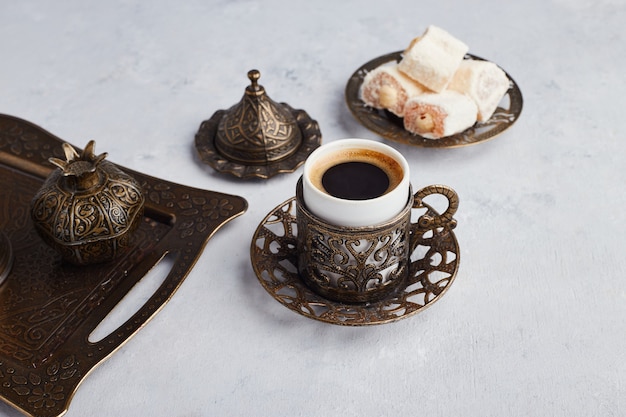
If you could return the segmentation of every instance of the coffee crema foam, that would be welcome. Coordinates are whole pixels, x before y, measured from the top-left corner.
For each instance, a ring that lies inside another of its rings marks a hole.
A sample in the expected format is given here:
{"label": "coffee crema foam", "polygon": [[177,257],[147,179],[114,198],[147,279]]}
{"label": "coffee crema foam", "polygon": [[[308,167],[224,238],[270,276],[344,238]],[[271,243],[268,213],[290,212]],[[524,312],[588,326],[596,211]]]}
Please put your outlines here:
{"label": "coffee crema foam", "polygon": [[374,150],[362,148],[350,148],[337,150],[321,157],[316,161],[309,171],[309,178],[312,185],[327,194],[332,195],[324,188],[323,181],[324,176],[329,169],[338,165],[351,162],[360,162],[367,163],[379,168],[386,174],[389,181],[389,185],[385,191],[379,195],[384,195],[397,187],[401,182],[404,176],[404,171],[400,163],[392,157],[384,153]]}

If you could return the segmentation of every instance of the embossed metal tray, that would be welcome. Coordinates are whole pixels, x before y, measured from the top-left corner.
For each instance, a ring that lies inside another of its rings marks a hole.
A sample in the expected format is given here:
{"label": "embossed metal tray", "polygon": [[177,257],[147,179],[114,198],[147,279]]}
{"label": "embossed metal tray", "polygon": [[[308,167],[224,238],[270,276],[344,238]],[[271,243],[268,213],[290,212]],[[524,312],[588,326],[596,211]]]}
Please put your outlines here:
{"label": "embossed metal tray", "polygon": [[[0,115],[0,228],[9,238],[13,252],[13,266],[6,280],[0,287],[0,397],[22,412],[34,416],[58,416],[66,412],[76,389],[90,371],[115,351],[152,318],[172,296],[192,268],[209,239],[222,225],[245,212],[248,203],[242,197],[187,187],[152,177],[121,167],[141,183],[146,196],[145,213],[130,251],[114,262],[80,267],[64,264],[58,255],[38,238],[30,219],[29,202],[53,167],[47,160],[50,156],[62,157],[62,141],[34,124],[11,116]],[[97,342],[89,342],[89,335],[116,305],[148,271],[166,255],[172,260],[172,267],[162,284],[137,312],[118,328]]]}
{"label": "embossed metal tray", "polygon": [[[354,116],[362,125],[386,139],[419,147],[442,148],[451,148],[467,146],[483,142],[494,138],[512,126],[519,117],[523,106],[523,100],[521,92],[517,84],[509,74],[505,72],[511,85],[490,120],[480,122],[460,133],[439,139],[428,139],[404,130],[403,119],[387,111],[376,109],[368,106],[359,98],[359,91],[365,76],[368,72],[387,62],[401,60],[403,51],[397,51],[376,58],[364,64],[353,73],[346,86],[345,95],[347,105]],[[483,60],[485,59],[468,53],[464,59]]]}

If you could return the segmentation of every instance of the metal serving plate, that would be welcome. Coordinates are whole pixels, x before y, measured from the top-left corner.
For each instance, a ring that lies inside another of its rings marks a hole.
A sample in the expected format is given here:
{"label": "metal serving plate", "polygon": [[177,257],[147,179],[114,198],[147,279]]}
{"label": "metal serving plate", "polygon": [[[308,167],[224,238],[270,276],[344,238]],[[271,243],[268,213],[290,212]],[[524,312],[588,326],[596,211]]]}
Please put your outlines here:
{"label": "metal serving plate", "polygon": [[[391,61],[399,62],[402,58],[403,51],[397,51],[376,58],[364,64],[353,73],[346,86],[345,95],[347,106],[358,121],[368,129],[386,139],[397,142],[418,147],[439,148],[454,148],[477,144],[494,138],[511,127],[520,116],[523,105],[522,94],[519,87],[510,75],[504,71],[509,79],[510,86],[493,115],[488,121],[478,122],[473,126],[457,134],[439,139],[429,139],[412,133],[404,129],[403,120],[390,112],[369,107],[360,98],[359,91],[366,74],[381,65]],[[464,59],[479,60],[485,59],[468,53]]]}
{"label": "metal serving plate", "polygon": [[[209,238],[225,223],[245,212],[248,203],[241,197],[182,186],[120,167],[141,183],[146,197],[145,212],[130,251],[115,261],[98,265],[77,267],[63,263],[59,255],[45,244],[36,233],[30,219],[29,202],[53,167],[47,160],[51,156],[62,157],[62,141],[34,124],[11,116],[0,115],[0,228],[8,237],[13,251],[13,263],[9,274],[0,287],[0,396],[5,401],[30,416],[57,416],[66,412],[75,390],[92,369],[108,357],[150,320],[173,295],[196,262]],[[89,335],[125,295],[166,255],[172,260],[172,267],[162,284],[137,312],[118,328],[97,342],[89,342]]]}

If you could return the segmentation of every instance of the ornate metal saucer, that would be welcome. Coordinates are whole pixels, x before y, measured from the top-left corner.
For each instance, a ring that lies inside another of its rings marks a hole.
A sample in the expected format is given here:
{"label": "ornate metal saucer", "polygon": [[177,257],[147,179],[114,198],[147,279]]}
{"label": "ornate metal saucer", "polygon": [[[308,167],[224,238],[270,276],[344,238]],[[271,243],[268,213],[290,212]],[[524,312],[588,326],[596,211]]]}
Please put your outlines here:
{"label": "ornate metal saucer", "polygon": [[[366,63],[356,70],[348,81],[345,92],[346,102],[351,112],[360,123],[370,130],[387,139],[397,142],[420,147],[443,148],[451,148],[467,146],[483,142],[492,139],[512,126],[519,117],[523,106],[523,99],[519,87],[508,73],[506,74],[510,82],[510,87],[503,98],[499,106],[490,119],[484,122],[479,122],[459,134],[435,140],[425,138],[409,132],[404,129],[403,120],[390,112],[376,109],[366,106],[359,96],[359,90],[365,76],[370,71],[387,62],[401,60],[403,51],[397,51],[374,59]],[[468,53],[464,59],[483,60],[484,59]]]}
{"label": "ornate metal saucer", "polygon": [[13,260],[13,255],[11,243],[6,234],[0,231],[0,285],[7,277],[11,269]]}
{"label": "ornate metal saucer", "polygon": [[321,134],[318,123],[303,110],[294,109],[286,103],[275,103],[266,93],[264,88],[257,83],[261,73],[255,69],[247,72],[251,83],[246,89],[241,101],[227,110],[219,110],[208,120],[202,122],[195,138],[196,147],[201,160],[220,172],[231,174],[239,178],[261,178],[266,179],[280,173],[289,173],[295,171],[321,142]]}
{"label": "ornate metal saucer", "polygon": [[[29,416],[52,417],[64,414],[80,384],[94,368],[108,358],[155,316],[176,292],[202,253],[208,241],[221,226],[243,213],[247,207],[247,201],[240,197],[176,184],[121,167],[139,183],[145,195],[144,212],[129,249],[113,261],[85,266],[77,266],[67,262],[39,237],[30,218],[30,202],[54,167],[48,160],[52,157],[62,157],[63,141],[30,122],[10,116],[0,115],[0,229],[10,236],[13,252],[13,267],[0,289],[0,398]],[[166,256],[171,267],[159,288],[149,298],[126,322],[99,340],[90,340],[90,335],[112,310],[145,275]]]}
{"label": "ornate metal saucer", "polygon": [[[415,223],[411,232],[418,234],[417,244],[412,249],[409,279],[404,287],[379,302],[356,304],[341,303],[326,299],[313,291],[306,285],[298,273],[296,246],[297,233],[296,226],[296,203],[294,197],[274,208],[263,220],[254,233],[251,245],[251,259],[254,271],[261,284],[270,295],[290,310],[309,318],[336,325],[353,326],[375,325],[392,322],[411,316],[424,310],[442,297],[455,279],[458,269],[460,258],[459,246],[455,236],[450,228],[424,228]],[[436,215],[432,207],[425,205],[425,214]]]}

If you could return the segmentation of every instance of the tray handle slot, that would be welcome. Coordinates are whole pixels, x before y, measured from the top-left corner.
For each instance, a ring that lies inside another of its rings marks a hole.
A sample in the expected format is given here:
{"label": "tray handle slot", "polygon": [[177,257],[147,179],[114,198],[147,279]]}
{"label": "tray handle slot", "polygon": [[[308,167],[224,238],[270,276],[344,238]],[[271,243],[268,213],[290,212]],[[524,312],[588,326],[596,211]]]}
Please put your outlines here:
{"label": "tray handle slot", "polygon": [[169,253],[165,253],[155,264],[130,290],[100,322],[92,331],[88,337],[88,341],[93,344],[97,344],[109,336],[118,332],[148,303],[153,295],[157,293],[159,289],[166,280],[175,264],[176,260],[175,254]]}

